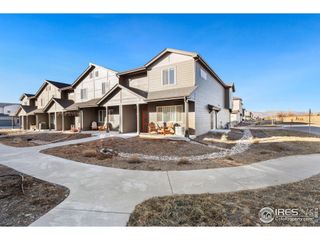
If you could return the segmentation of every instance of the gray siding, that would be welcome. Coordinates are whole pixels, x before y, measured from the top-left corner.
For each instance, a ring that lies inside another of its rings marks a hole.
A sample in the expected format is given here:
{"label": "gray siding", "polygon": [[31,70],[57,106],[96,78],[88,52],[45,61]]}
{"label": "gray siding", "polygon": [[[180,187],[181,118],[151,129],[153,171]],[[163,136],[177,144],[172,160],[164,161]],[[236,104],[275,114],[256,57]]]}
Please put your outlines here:
{"label": "gray siding", "polygon": [[[208,104],[221,108],[221,110],[217,115],[217,128],[225,128],[226,124],[230,122],[230,114],[229,109],[225,108],[226,103],[225,100],[225,88],[215,79],[206,71],[207,75],[207,80],[202,79],[200,76],[200,69],[201,67],[199,63],[196,63],[196,85],[199,87],[194,91],[195,105],[195,117],[196,135],[200,135],[206,133],[211,129],[212,123],[212,118],[207,108]],[[204,71],[206,69],[202,68]]]}

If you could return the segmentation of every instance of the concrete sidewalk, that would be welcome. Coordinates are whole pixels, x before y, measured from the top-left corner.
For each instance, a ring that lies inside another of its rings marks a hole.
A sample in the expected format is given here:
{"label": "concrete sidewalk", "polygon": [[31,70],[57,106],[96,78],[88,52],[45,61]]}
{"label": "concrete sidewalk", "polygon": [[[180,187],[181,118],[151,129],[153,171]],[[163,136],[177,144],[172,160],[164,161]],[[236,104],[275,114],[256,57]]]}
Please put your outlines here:
{"label": "concrete sidewalk", "polygon": [[[117,169],[81,163],[39,153],[43,146],[24,149],[8,147],[0,144],[0,164],[6,165],[26,174],[51,182],[65,186],[70,189],[70,194],[67,199],[32,224],[32,226],[125,226],[135,205],[153,196],[192,193],[190,194],[226,192],[259,188],[298,181],[320,173],[320,154],[315,154],[303,156],[293,156],[276,159],[239,167],[202,170],[158,172]],[[78,139],[77,143],[89,140],[90,139]]]}

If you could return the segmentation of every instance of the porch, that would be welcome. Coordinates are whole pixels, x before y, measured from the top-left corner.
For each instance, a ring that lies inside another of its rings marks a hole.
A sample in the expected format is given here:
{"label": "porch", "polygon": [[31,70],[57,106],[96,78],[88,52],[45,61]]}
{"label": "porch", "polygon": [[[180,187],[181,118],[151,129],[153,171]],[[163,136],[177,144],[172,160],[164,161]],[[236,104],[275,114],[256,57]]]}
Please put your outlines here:
{"label": "porch", "polygon": [[182,99],[178,99],[176,100],[159,101],[144,103],[129,104],[112,106],[106,105],[105,107],[107,115],[106,116],[106,122],[111,126],[119,125],[119,132],[122,133],[136,132],[144,136],[153,135],[166,135],[187,136],[195,134],[195,115],[194,113],[195,109],[193,101]]}

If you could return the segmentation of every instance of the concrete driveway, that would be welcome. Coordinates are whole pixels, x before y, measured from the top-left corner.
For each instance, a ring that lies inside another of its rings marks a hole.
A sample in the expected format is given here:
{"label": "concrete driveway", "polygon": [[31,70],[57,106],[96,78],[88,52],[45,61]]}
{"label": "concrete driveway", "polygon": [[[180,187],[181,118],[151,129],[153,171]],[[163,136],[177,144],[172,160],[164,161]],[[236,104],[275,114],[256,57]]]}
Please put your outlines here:
{"label": "concrete driveway", "polygon": [[320,173],[320,154],[286,157],[257,163],[240,167],[185,171],[154,172],[118,169],[85,164],[39,153],[39,150],[60,145],[83,142],[96,139],[97,138],[81,139],[68,142],[52,144],[44,146],[25,148],[16,148],[0,145],[0,163],[24,173],[47,181],[65,186],[70,189],[70,194],[63,202],[33,223],[32,226],[125,226],[135,205],[153,196],[159,196],[190,193],[192,194],[226,192],[258,188],[298,181]]}

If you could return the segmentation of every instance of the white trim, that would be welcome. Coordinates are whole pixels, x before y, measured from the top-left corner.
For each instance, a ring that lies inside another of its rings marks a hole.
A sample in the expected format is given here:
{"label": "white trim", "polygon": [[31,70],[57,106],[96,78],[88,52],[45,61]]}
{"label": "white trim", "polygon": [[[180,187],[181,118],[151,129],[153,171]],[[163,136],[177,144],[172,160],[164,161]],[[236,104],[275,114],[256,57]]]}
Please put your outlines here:
{"label": "white trim", "polygon": [[[161,86],[165,87],[170,86],[176,85],[177,83],[177,73],[176,66],[171,66],[167,67],[161,68]],[[168,84],[163,84],[163,71],[166,70],[167,70],[168,74]],[[174,83],[171,84],[170,82],[169,75],[170,77],[169,70],[172,69],[174,70]]]}
{"label": "white trim", "polygon": [[[106,110],[98,110],[98,122],[100,123],[104,123],[105,121],[106,114]],[[100,118],[100,115],[103,111],[104,113],[104,117],[103,115],[102,113],[102,118]]]}
{"label": "white trim", "polygon": [[[170,107],[174,107],[174,119],[173,119],[167,122],[173,122],[182,123],[183,121],[182,112],[183,114],[183,105],[169,105],[163,106],[159,105],[161,106],[156,106],[156,121],[159,122],[164,122],[164,115],[163,108]],[[177,116],[178,110],[177,112],[178,107],[181,107],[182,109],[181,114],[181,118],[178,122],[177,118]],[[158,119],[158,114],[161,113],[161,120]],[[161,108],[161,111],[158,109]]]}

